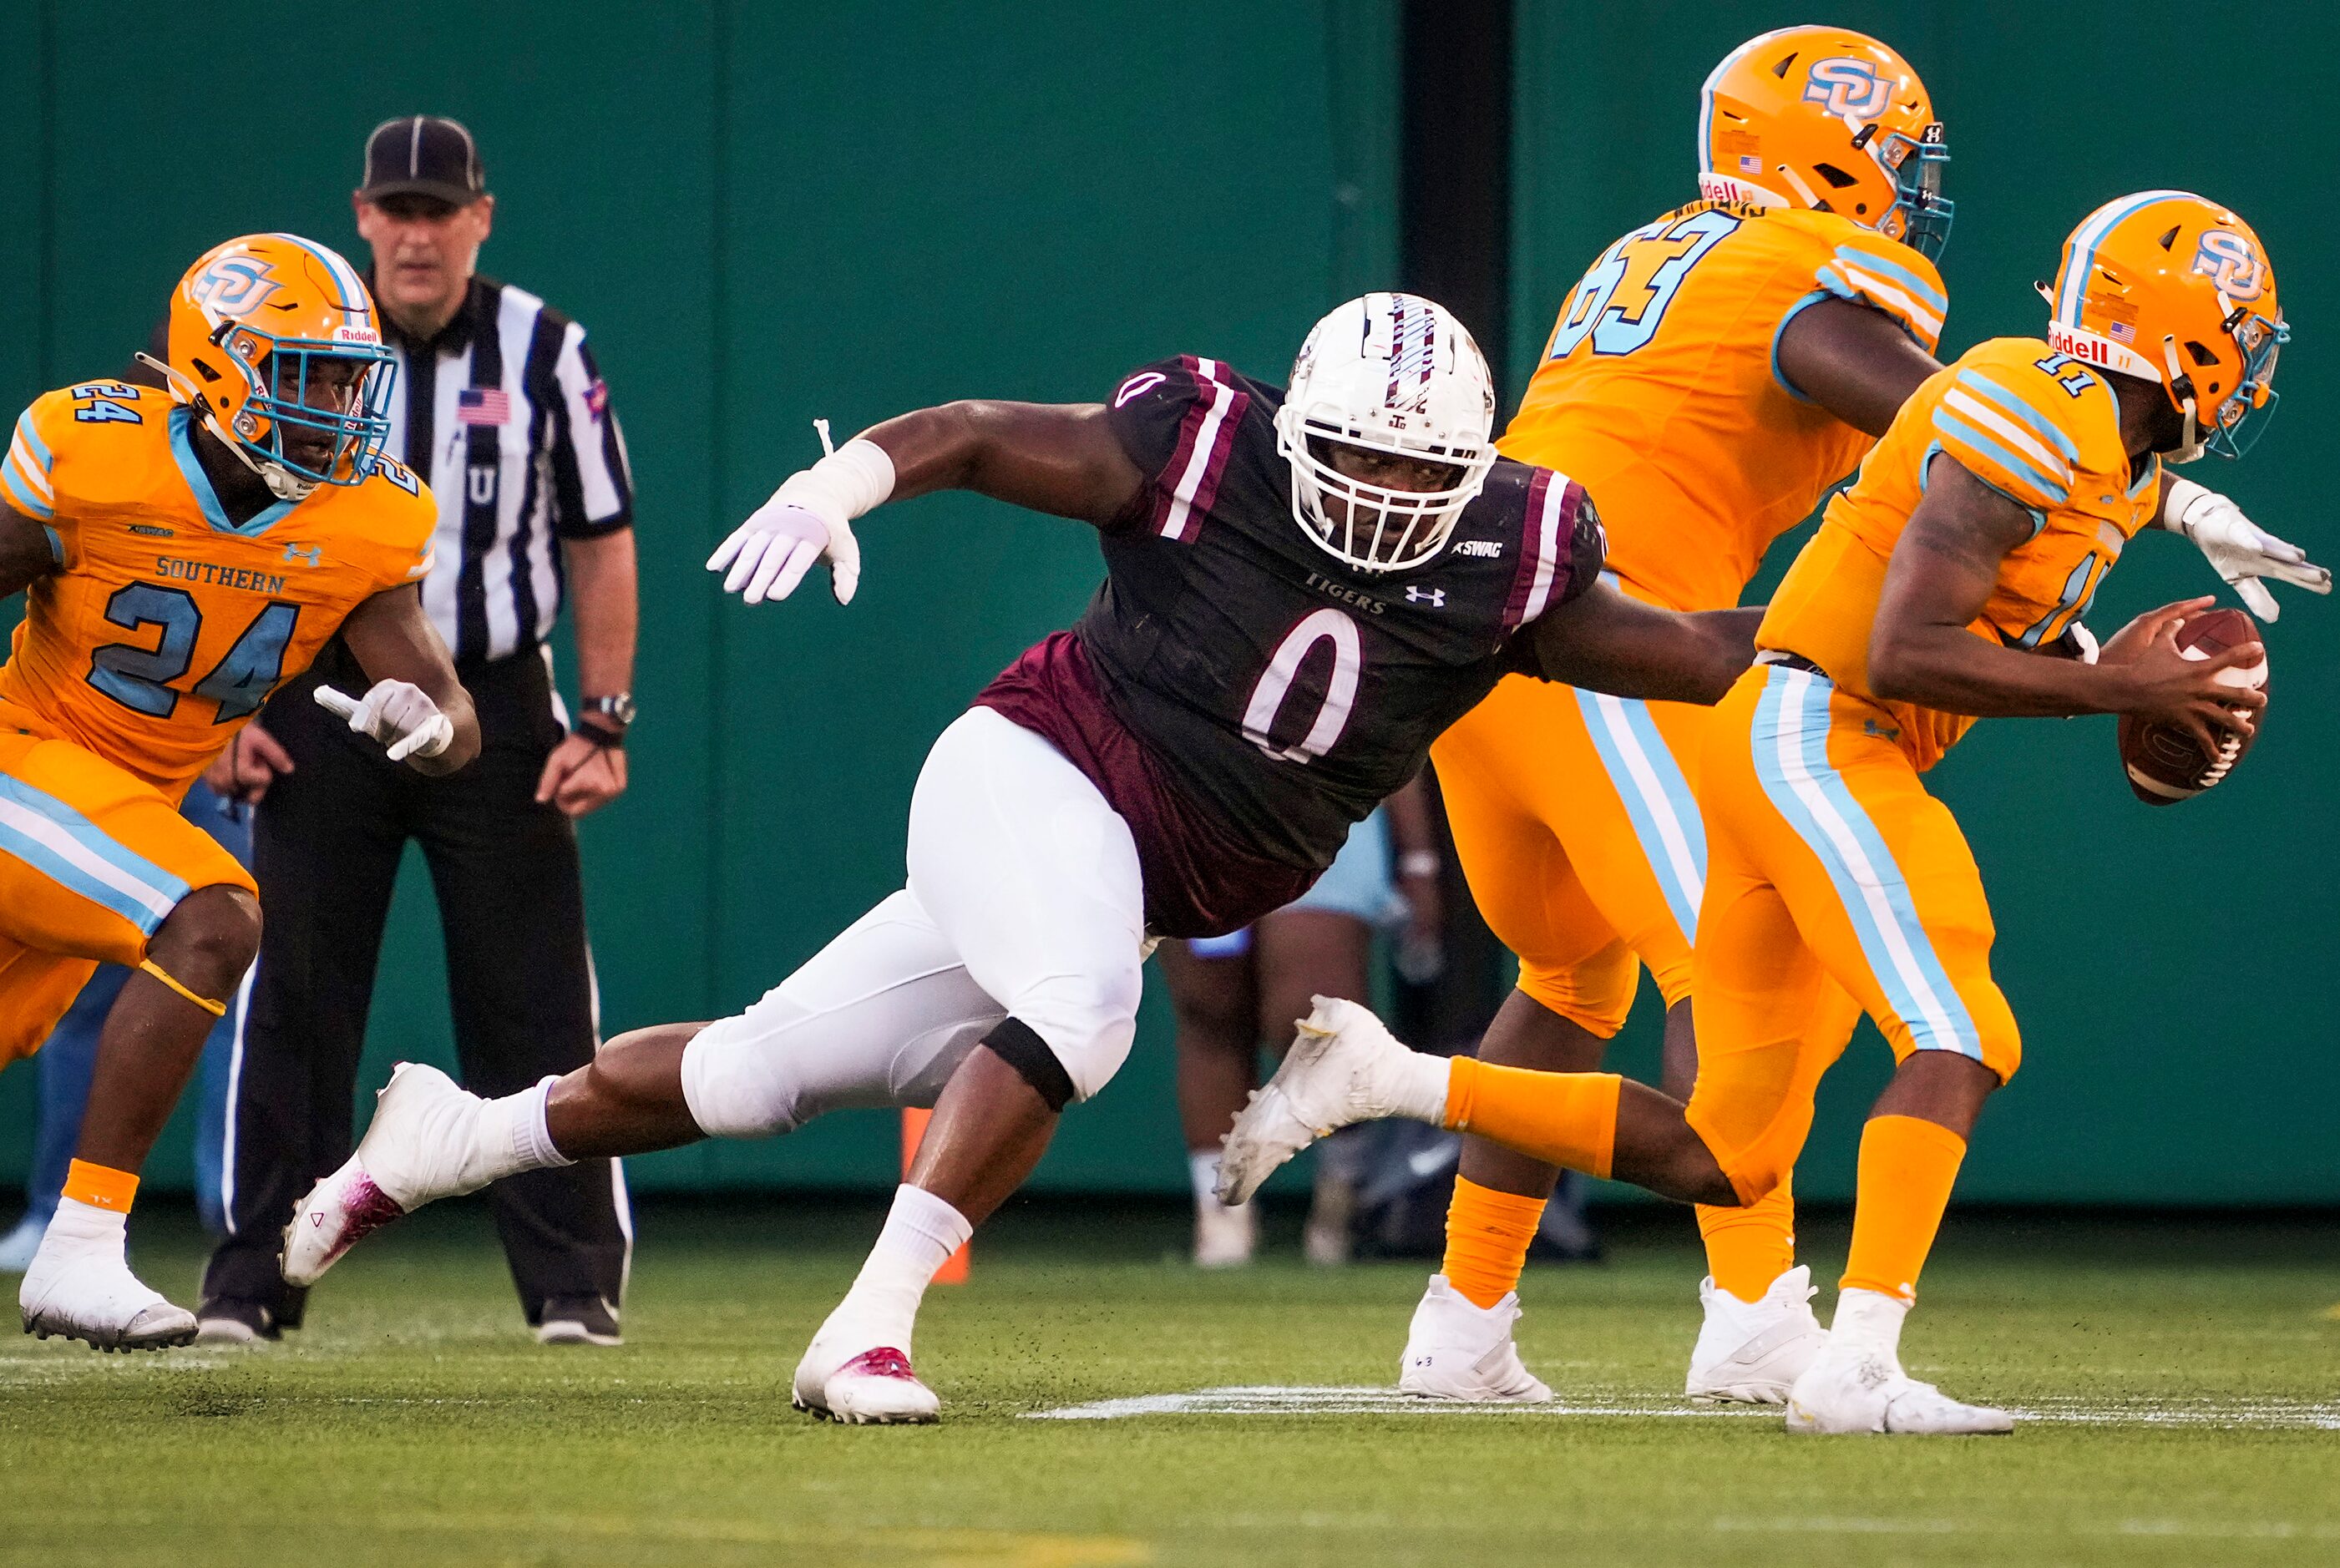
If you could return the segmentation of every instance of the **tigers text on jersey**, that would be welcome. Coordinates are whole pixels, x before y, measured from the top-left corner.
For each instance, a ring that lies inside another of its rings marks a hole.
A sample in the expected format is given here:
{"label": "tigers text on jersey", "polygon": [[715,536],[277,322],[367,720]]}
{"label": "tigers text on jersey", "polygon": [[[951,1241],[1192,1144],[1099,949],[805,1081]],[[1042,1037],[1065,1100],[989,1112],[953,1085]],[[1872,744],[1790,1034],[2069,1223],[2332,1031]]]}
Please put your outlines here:
{"label": "tigers text on jersey", "polygon": [[1732,606],[1773,539],[1802,520],[1870,447],[1872,439],[1802,398],[1780,377],[1775,351],[1783,329],[1805,306],[1837,297],[1885,311],[1930,353],[1940,334],[1948,298],[1936,268],[1917,251],[1832,213],[1694,202],[1626,234],[1604,251],[1566,301],[1543,360],[1500,445],[1508,457],[1568,473],[1592,495],[1610,534],[1610,567],[1643,597],[1682,610]]}
{"label": "tigers text on jersey", "polygon": [[241,526],[231,524],[196,457],[189,411],[159,390],[98,380],[45,394],[18,419],[0,476],[0,501],[45,527],[61,569],[34,582],[0,681],[0,725],[76,743],[176,798],[283,680],[302,672],[353,607],[373,594],[421,579],[430,569],[436,507],[409,469],[386,459],[357,487],[322,486],[300,503],[275,502]]}
{"label": "tigers text on jersey", "polygon": [[1500,461],[1437,557],[1401,573],[1353,570],[1314,542],[1293,517],[1291,467],[1280,454],[1273,421],[1283,390],[1237,374],[1217,360],[1189,356],[1145,367],[1114,392],[1108,419],[1124,448],[1149,481],[1135,511],[1102,535],[1107,577],[1076,630],[1109,704],[1179,784],[1265,857],[1317,870],[1331,863],[1353,824],[1418,772],[1433,739],[1483,696],[1504,672],[1531,666],[1512,634],[1596,581],[1603,550],[1599,522],[1581,488],[1559,473]]}
{"label": "tigers text on jersey", "polygon": [[[1864,464],[1855,485],[1829,503],[1821,529],[1790,567],[1757,636],[1758,646],[1794,653],[1817,664],[1842,691],[1870,700],[1867,651],[1889,559],[1929,483],[1929,465],[1946,455],[2031,514],[2037,532],[2003,558],[1992,594],[1970,631],[2028,650],[2054,643],[2084,616],[2105,573],[2159,508],[2161,464],[2150,457],[2134,477],[2120,430],[2118,403],[2103,374],[2032,338],[1988,340],[1919,386]],[[1973,718],[1899,703],[1879,703],[1893,715],[1899,744],[1919,768],[1931,766],[1972,725]]]}

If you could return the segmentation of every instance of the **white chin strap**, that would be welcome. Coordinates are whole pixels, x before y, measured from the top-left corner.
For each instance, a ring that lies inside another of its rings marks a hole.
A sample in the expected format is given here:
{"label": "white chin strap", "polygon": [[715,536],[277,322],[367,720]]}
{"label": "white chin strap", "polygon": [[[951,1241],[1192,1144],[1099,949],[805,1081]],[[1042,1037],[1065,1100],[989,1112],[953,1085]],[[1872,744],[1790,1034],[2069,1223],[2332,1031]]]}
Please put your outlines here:
{"label": "white chin strap", "polygon": [[[2206,444],[2201,438],[2196,399],[2189,396],[2178,401],[2185,421],[2182,438],[2176,449],[2164,455],[2164,461],[2174,464],[2190,463],[2205,454]],[[2177,357],[2177,349],[2174,336],[2165,336],[2164,343],[2166,375],[2165,386],[2173,390],[2184,374]]]}

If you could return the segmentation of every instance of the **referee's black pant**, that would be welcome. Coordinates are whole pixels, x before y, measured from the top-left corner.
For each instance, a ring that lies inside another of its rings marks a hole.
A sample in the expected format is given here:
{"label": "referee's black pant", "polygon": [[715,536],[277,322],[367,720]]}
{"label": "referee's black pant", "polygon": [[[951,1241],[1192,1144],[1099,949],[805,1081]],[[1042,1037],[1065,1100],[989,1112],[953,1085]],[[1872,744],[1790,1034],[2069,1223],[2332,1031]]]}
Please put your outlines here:
{"label": "referee's black pant", "polygon": [[[466,1087],[488,1098],[504,1095],[588,1063],[597,1042],[578,850],[569,819],[533,798],[544,760],[562,735],[543,658],[535,649],[461,672],[477,710],[483,750],[466,769],[437,780],[394,763],[312,700],[320,678],[357,693],[366,682],[337,643],[311,675],[285,686],[266,707],[262,722],[293,758],[294,770],[274,781],[255,815],[253,868],[263,904],[263,938],[232,1080],[223,1200],[229,1228],[205,1271],[203,1300],[265,1307],[283,1326],[300,1323],[305,1293],[284,1285],[278,1271],[283,1230],[312,1183],[345,1161],[352,1148],[352,1100],[387,911],[406,841],[420,843],[438,895],[451,987],[456,1051]],[[618,1311],[631,1245],[621,1176],[611,1162],[600,1159],[507,1178],[487,1193],[529,1324],[537,1324],[549,1299],[596,1296]]]}

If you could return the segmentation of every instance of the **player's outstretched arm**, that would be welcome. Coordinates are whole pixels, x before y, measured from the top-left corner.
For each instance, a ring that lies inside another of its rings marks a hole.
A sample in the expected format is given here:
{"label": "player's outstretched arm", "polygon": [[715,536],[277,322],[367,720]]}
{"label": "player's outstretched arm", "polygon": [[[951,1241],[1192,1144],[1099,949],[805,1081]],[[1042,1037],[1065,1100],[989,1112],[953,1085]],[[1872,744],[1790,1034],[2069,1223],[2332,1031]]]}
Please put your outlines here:
{"label": "player's outstretched arm", "polygon": [[0,506],[0,600],[22,591],[34,582],[59,569],[51,534],[41,524],[5,506]]}
{"label": "player's outstretched arm", "polygon": [[1699,613],[1678,612],[1633,600],[1602,581],[1542,616],[1531,632],[1539,666],[1545,678],[1614,695],[1708,705],[1718,703],[1752,660],[1754,633],[1763,615],[1761,606]]}
{"label": "player's outstretched arm", "polygon": [[1872,436],[1883,436],[1909,394],[1943,367],[1898,321],[1881,311],[1849,300],[1827,298],[1797,312],[1780,331],[1775,357],[1780,376],[1797,391],[1848,424]]}
{"label": "player's outstretched arm", "polygon": [[2218,729],[2248,727],[2231,709],[2263,705],[2264,694],[2219,684],[2216,672],[2262,657],[2256,642],[2200,660],[2180,655],[2173,638],[2185,613],[2207,601],[2191,601],[2144,616],[2107,645],[2102,661],[2093,664],[2006,646],[1968,630],[1988,604],[2005,555],[2034,535],[2032,515],[1944,453],[1931,463],[1926,493],[1895,546],[1869,648],[1870,686],[1876,696],[1974,716],[2063,716],[2094,713],[2131,713],[2186,728],[2213,752]]}
{"label": "player's outstretched arm", "polygon": [[[432,776],[453,773],[473,760],[481,747],[480,733],[471,700],[458,676],[446,646],[421,607],[419,585],[407,585],[379,592],[358,606],[342,623],[342,635],[372,685],[362,700],[348,708],[326,704],[351,719],[352,726],[383,740],[392,757]],[[443,720],[444,742],[436,742]]]}
{"label": "player's outstretched arm", "polygon": [[850,523],[883,503],[944,489],[967,490],[1031,509],[1107,528],[1131,508],[1146,481],[1113,432],[1101,404],[1060,405],[967,400],[917,410],[873,427],[817,464],[792,476],[709,557],[709,569],[725,573],[724,588],[750,603],[788,597],[817,559],[830,560],[834,593],[840,603],[849,602],[858,580],[859,553]]}

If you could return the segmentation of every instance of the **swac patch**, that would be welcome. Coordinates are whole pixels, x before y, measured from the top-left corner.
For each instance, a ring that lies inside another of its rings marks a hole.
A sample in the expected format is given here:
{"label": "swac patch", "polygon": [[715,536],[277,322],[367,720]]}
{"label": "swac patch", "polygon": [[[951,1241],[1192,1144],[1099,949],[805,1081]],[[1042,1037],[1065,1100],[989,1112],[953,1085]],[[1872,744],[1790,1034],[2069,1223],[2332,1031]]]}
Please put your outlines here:
{"label": "swac patch", "polygon": [[1891,84],[1879,78],[1872,64],[1858,58],[1839,57],[1818,61],[1812,65],[1803,96],[1806,101],[1823,103],[1831,116],[1851,115],[1863,120],[1877,118],[1891,104]]}
{"label": "swac patch", "polygon": [[2220,291],[2232,301],[2239,302],[2257,300],[2266,291],[2267,268],[2246,235],[2222,229],[2209,229],[2202,234],[2191,271],[2196,274],[2213,277]]}
{"label": "swac patch", "polygon": [[188,285],[190,298],[223,318],[241,318],[257,308],[280,289],[268,261],[248,254],[221,257]]}

